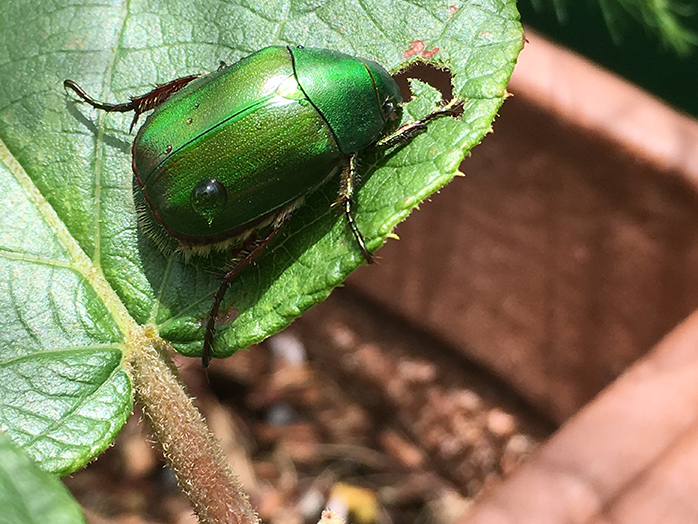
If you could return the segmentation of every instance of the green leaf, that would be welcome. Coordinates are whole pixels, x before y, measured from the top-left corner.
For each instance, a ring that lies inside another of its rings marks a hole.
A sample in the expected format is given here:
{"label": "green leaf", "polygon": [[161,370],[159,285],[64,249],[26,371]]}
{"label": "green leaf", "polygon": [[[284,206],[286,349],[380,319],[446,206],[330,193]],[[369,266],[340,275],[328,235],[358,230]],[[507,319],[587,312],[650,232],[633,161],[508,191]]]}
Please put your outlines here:
{"label": "green leaf", "polygon": [[[131,411],[130,383],[121,364],[125,338],[113,318],[118,304],[110,310],[103,299],[109,295],[105,282],[96,283],[93,264],[79,250],[67,231],[18,164],[9,157],[6,149],[0,145],[0,190],[2,206],[0,215],[0,426],[46,470],[64,475],[80,467],[109,445]],[[111,291],[111,301],[118,300]]]}
{"label": "green leaf", "polygon": [[[0,233],[0,401],[0,425],[50,471],[65,473],[85,463],[111,440],[130,410],[131,394],[125,366],[131,351],[137,351],[145,332],[156,342],[158,335],[185,355],[200,355],[205,317],[220,281],[208,260],[185,261],[179,253],[164,256],[139,230],[132,196],[130,115],[106,114],[79,103],[63,92],[62,81],[70,77],[102,101],[123,101],[174,78],[216,68],[220,60],[232,62],[269,44],[294,44],[325,47],[376,60],[395,73],[415,61],[428,61],[452,71],[454,94],[465,102],[463,117],[437,119],[410,144],[383,155],[366,156],[361,162],[362,185],[356,200],[356,219],[371,249],[377,249],[411,210],[457,175],[460,162],[487,132],[506,94],[506,85],[524,40],[514,0],[482,0],[445,3],[434,0],[392,1],[361,0],[276,2],[161,0],[109,0],[62,3],[46,0],[5,0],[0,17],[0,170],[2,201]],[[266,252],[234,281],[221,310],[229,321],[218,329],[214,355],[224,356],[275,333],[329,294],[363,259],[341,215],[331,207],[339,185],[333,180],[312,195]],[[405,120],[427,115],[439,97],[422,85],[405,112]]]}
{"label": "green leaf", "polygon": [[81,509],[69,492],[59,479],[38,467],[21,449],[17,448],[7,436],[0,432],[0,508],[0,524],[46,524],[76,524],[85,522]]}

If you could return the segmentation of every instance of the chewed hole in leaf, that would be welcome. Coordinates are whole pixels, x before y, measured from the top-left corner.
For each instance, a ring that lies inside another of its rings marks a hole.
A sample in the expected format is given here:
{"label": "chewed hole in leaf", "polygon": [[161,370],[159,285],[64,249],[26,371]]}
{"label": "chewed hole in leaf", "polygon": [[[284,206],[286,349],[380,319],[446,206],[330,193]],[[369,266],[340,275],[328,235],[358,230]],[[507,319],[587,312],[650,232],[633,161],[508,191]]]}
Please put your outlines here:
{"label": "chewed hole in leaf", "polygon": [[423,62],[417,62],[393,75],[393,77],[400,88],[404,101],[408,102],[414,97],[409,85],[409,79],[416,79],[428,84],[435,88],[441,93],[443,101],[450,101],[453,97],[452,75],[448,69],[439,68],[432,64]]}

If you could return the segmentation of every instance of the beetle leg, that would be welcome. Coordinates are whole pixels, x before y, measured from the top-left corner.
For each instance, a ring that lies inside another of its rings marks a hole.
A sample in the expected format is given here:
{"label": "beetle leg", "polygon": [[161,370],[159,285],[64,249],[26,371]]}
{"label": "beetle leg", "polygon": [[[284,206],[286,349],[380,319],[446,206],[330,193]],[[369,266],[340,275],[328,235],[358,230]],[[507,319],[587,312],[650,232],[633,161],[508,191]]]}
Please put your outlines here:
{"label": "beetle leg", "polygon": [[355,221],[352,209],[353,201],[353,194],[357,178],[358,168],[358,154],[355,153],[350,156],[348,164],[343,170],[341,175],[339,195],[336,204],[342,207],[347,223],[353,234],[367,263],[373,263],[373,257],[366,247],[364,239]]}
{"label": "beetle leg", "polygon": [[[358,154],[354,153],[349,158],[349,162],[342,172],[340,182],[339,196],[335,204],[342,207],[347,222],[367,263],[372,263],[374,258],[366,246],[364,238],[355,221],[352,209],[353,201],[353,194],[358,173]],[[418,134],[427,129],[427,122],[439,117],[455,115],[463,102],[454,98],[451,102],[429,114],[425,117],[415,122],[408,123],[400,127],[393,133],[376,142],[370,149],[374,150],[385,149],[412,139]]]}
{"label": "beetle leg", "polygon": [[161,104],[172,95],[184,87],[200,75],[189,75],[158,86],[150,92],[140,96],[135,97],[131,97],[129,102],[114,104],[97,101],[86,93],[78,84],[71,80],[64,80],[64,88],[72,90],[85,102],[97,109],[103,110],[107,112],[127,112],[134,111],[134,116],[129,131],[130,133],[138,121],[140,114],[155,108]]}
{"label": "beetle leg", "polygon": [[244,247],[235,259],[231,267],[222,278],[219,288],[214,297],[212,306],[208,316],[202,352],[202,364],[205,368],[209,365],[212,355],[213,340],[216,327],[216,322],[221,304],[232,281],[251,263],[259,256],[289,218],[291,213],[288,213],[273,224],[273,228],[267,236],[261,239],[255,239],[250,246]]}
{"label": "beetle leg", "polygon": [[411,122],[403,125],[394,132],[378,141],[373,147],[373,149],[385,149],[412,139],[420,133],[427,129],[427,123],[432,120],[444,116],[452,116],[456,114],[462,104],[461,100],[453,99],[446,105],[437,109],[423,118],[415,122]]}

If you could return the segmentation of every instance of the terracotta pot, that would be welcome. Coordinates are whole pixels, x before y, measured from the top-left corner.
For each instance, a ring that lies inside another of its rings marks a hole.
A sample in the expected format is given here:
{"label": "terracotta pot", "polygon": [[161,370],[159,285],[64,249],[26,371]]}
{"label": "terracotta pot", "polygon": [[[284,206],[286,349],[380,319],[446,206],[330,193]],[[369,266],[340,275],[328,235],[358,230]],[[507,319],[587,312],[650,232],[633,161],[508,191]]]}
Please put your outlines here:
{"label": "terracotta pot", "polygon": [[[467,176],[454,182],[397,230],[401,239],[381,249],[378,267],[363,268],[350,279],[350,285],[438,337],[505,380],[533,406],[559,423],[573,418],[516,473],[478,502],[461,524],[608,522],[641,524],[698,522],[698,424],[698,312],[698,301],[698,123],[606,71],[530,33],[509,89],[515,96],[504,105],[494,131],[462,166]],[[623,372],[624,376],[581,411],[576,413]]]}
{"label": "terracotta pot", "polygon": [[465,173],[397,229],[401,240],[389,242],[378,254],[379,264],[356,271],[349,284],[442,338],[513,385],[522,396],[558,422],[565,421],[698,306],[698,132],[698,122],[677,113],[635,87],[530,33],[509,88],[514,96],[504,104],[493,131],[462,166]]}

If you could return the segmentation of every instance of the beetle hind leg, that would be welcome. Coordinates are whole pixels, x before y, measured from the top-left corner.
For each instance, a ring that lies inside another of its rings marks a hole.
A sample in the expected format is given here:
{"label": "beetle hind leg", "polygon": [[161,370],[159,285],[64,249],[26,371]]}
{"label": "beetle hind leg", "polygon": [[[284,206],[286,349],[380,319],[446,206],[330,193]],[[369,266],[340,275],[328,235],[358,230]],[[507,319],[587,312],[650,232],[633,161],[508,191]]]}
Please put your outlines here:
{"label": "beetle hind leg", "polygon": [[347,165],[343,170],[341,174],[339,196],[334,204],[341,207],[347,223],[358,244],[364,258],[368,264],[373,263],[373,257],[369,250],[367,249],[364,238],[355,221],[352,207],[354,203],[353,199],[353,195],[358,175],[358,154],[352,154]]}
{"label": "beetle hind leg", "polygon": [[128,102],[116,104],[101,102],[88,95],[83,88],[73,81],[68,79],[64,81],[64,89],[69,89],[76,93],[78,97],[91,106],[95,108],[108,112],[122,112],[122,113],[134,111],[134,116],[128,132],[131,132],[138,121],[140,114],[155,108],[161,104],[173,94],[180,90],[192,81],[200,76],[198,75],[189,75],[158,86],[151,91],[141,96],[131,97]]}

